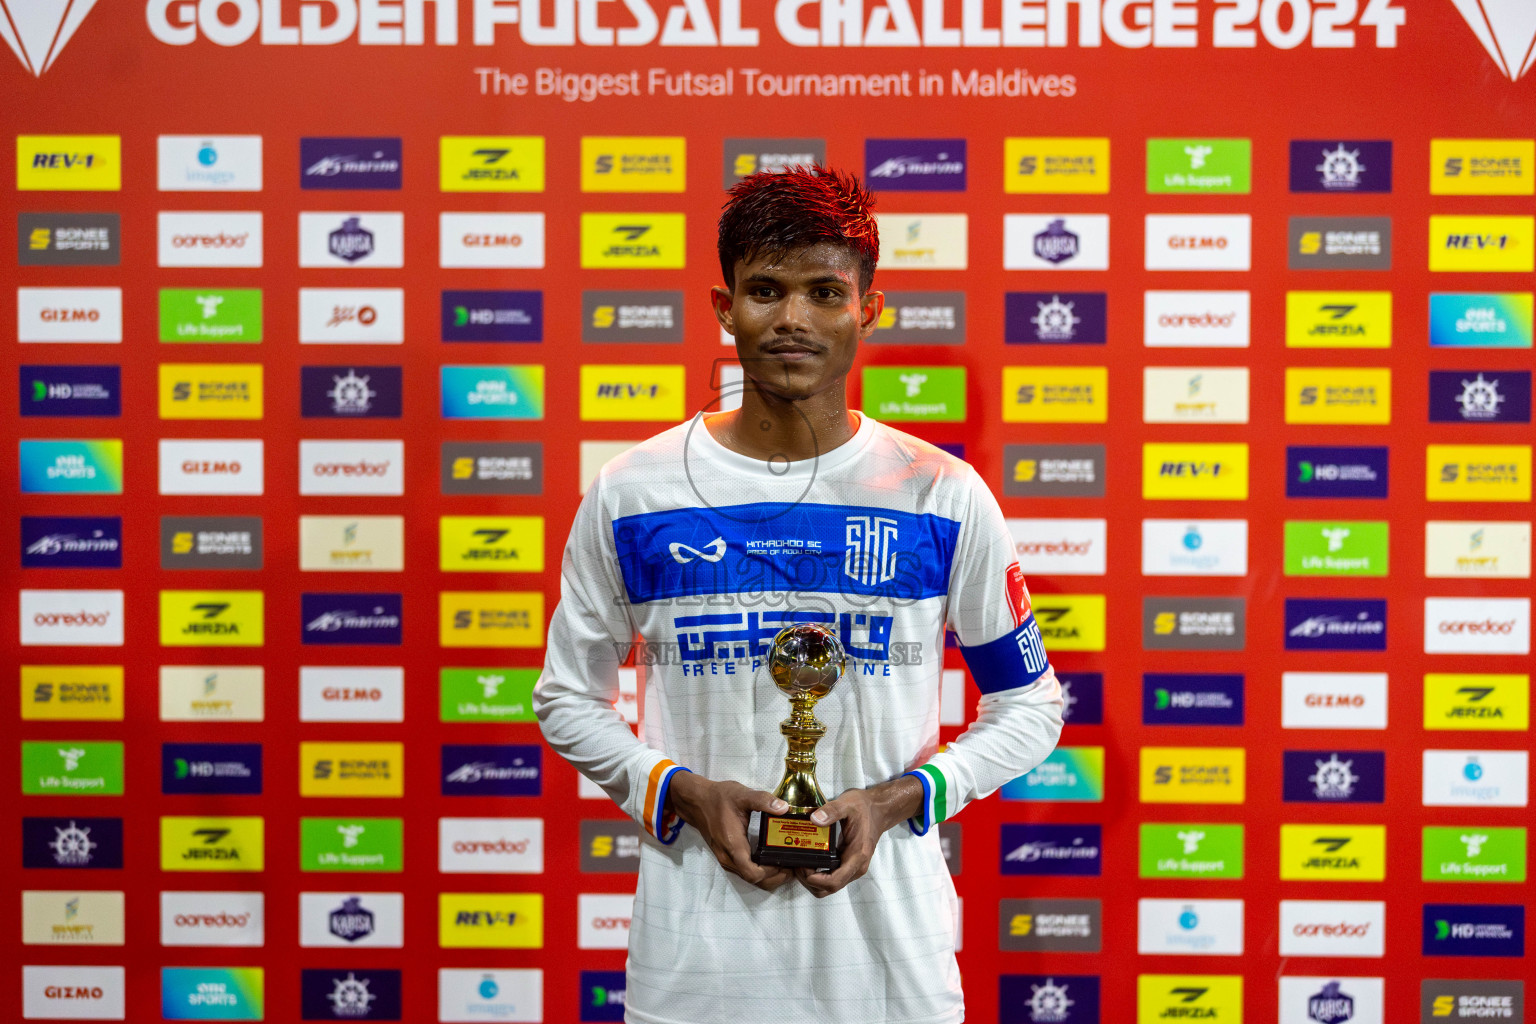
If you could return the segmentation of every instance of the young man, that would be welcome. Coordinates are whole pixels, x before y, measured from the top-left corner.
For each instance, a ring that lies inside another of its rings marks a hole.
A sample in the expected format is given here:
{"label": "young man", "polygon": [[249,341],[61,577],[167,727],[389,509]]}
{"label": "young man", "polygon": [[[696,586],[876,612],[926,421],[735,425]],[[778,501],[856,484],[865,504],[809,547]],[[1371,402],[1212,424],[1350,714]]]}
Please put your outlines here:
{"label": "young man", "polygon": [[[994,496],[967,463],[847,408],[845,385],[859,345],[878,324],[884,296],[870,289],[879,246],[870,197],[852,177],[818,168],[750,176],[732,189],[718,231],[724,285],[712,291],[718,321],[734,338],[747,381],[739,410],[698,417],[642,443],[608,464],[585,497],[572,527],[535,706],[547,742],[645,827],[629,950],[625,1020],[642,1024],[949,1024],[965,1017],[954,948],[955,895],[933,826],[1041,762],[1054,747],[1061,729],[1061,690],[1047,661],[1006,525]],[[806,620],[837,632],[850,658],[848,673],[816,710],[829,729],[817,748],[819,782],[832,799],[813,820],[843,822],[842,865],[829,873],[755,865],[747,843],[750,812],[787,809],[769,792],[782,776],[785,743],[776,726],[789,710],[763,664],[779,629]],[[956,741],[939,751],[939,688],[945,627],[954,630],[982,695],[975,720]],[[646,675],[643,742],[616,712],[617,670],[639,636],[636,658]]]}

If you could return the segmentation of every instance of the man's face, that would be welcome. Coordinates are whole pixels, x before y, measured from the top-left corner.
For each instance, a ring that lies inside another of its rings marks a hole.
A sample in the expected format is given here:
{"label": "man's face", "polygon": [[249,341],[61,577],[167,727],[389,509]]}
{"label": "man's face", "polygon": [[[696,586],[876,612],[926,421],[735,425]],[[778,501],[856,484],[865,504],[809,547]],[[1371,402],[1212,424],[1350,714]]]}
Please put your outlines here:
{"label": "man's face", "polygon": [[712,299],[721,325],[735,338],[738,355],[745,374],[767,392],[789,400],[807,399],[842,381],[851,370],[860,340],[868,337],[876,327],[883,304],[883,294],[872,291],[859,296],[859,260],[851,249],[831,243],[821,243],[776,256],[737,262],[734,288],[715,287]]}

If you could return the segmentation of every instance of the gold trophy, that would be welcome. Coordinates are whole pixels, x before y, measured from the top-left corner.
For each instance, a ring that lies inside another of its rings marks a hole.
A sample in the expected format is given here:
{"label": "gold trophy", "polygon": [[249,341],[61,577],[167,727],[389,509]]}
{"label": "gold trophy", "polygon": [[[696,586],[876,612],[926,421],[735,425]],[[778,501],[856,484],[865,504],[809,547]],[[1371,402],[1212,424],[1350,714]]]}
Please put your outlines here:
{"label": "gold trophy", "polygon": [[753,859],[762,865],[833,870],[840,864],[840,822],[820,826],[808,820],[810,813],[827,802],[814,775],[816,742],[824,736],[828,728],[813,715],[814,705],[834,688],[846,669],[847,655],[835,633],[817,624],[801,623],[783,629],[773,639],[767,665],[773,682],[790,699],[792,715],[780,723],[780,731],[788,740],[785,775],[773,794],[790,805],[788,813],[780,815],[762,813]]}

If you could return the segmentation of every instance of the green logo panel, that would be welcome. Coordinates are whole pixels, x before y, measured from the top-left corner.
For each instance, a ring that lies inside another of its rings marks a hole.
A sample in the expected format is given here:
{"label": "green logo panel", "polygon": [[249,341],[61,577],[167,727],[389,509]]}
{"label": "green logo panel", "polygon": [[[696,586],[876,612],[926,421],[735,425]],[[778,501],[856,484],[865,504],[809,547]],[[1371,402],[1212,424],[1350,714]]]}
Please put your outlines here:
{"label": "green logo panel", "polygon": [[1425,826],[1423,830],[1423,879],[1427,881],[1500,882],[1523,883],[1526,879],[1527,832],[1525,828],[1451,827]]}
{"label": "green logo panel", "polygon": [[23,741],[21,757],[21,793],[28,795],[122,795],[124,791],[124,748],[121,742],[111,741],[99,742],[62,740],[58,741]]}
{"label": "green logo panel", "polygon": [[1388,572],[1389,524],[1383,521],[1286,521],[1284,529],[1284,571],[1286,576],[1386,576]]}
{"label": "green logo panel", "polygon": [[1251,189],[1251,144],[1249,139],[1149,139],[1147,146],[1147,192],[1185,194],[1248,194]]}
{"label": "green logo panel", "polygon": [[1140,878],[1208,878],[1241,879],[1244,871],[1244,826],[1231,824],[1166,824],[1144,823],[1140,826]]}
{"label": "green logo panel", "polygon": [[531,707],[532,690],[540,674],[538,669],[496,669],[442,668],[440,672],[440,719],[445,722],[531,722],[536,720]]}
{"label": "green logo panel", "polygon": [[253,343],[262,341],[262,293],[260,289],[226,288],[186,289],[166,288],[159,291],[159,329],[161,342],[197,343]]}
{"label": "green logo panel", "polygon": [[403,868],[403,820],[398,818],[302,818],[301,823],[301,870],[333,872],[400,872]]}
{"label": "green logo panel", "polygon": [[964,367],[920,366],[865,367],[862,376],[863,398],[862,410],[880,421],[957,422],[966,420],[966,371]]}

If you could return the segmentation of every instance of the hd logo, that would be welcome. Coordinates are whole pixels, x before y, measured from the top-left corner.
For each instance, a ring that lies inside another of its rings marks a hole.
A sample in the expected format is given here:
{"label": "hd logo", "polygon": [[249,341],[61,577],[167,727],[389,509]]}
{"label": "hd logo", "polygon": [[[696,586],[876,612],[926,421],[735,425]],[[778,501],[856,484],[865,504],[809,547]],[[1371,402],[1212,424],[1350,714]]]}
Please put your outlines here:
{"label": "hd logo", "polygon": [[441,136],[440,141],[440,192],[543,192],[545,188],[545,139],[539,136]]}
{"label": "hd logo", "polygon": [[1137,977],[1137,1024],[1164,1024],[1169,1021],[1199,1021],[1211,1024],[1241,1024],[1243,1017],[1243,977],[1239,975],[1143,975]]}
{"label": "hd logo", "polygon": [[581,268],[586,269],[684,269],[686,216],[681,213],[582,213],[581,218]]}
{"label": "hd logo", "polygon": [[257,817],[161,817],[160,822],[160,870],[165,871],[228,871],[259,872],[264,870],[264,819]]}
{"label": "hd logo", "polygon": [[216,591],[164,590],[160,593],[160,642],[162,646],[264,646],[264,595],[262,591]]}
{"label": "hd logo", "polygon": [[460,516],[440,517],[440,570],[447,571],[541,572],[544,568],[544,518],[536,516],[468,517]]}
{"label": "hd logo", "polygon": [[1392,296],[1390,292],[1341,292],[1293,291],[1286,294],[1286,346],[1290,348],[1390,348],[1392,339]]}

